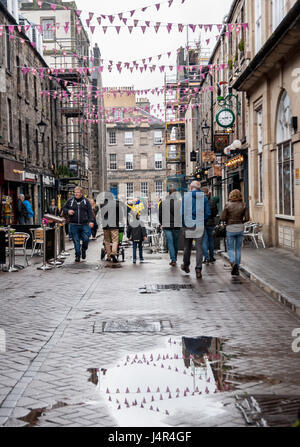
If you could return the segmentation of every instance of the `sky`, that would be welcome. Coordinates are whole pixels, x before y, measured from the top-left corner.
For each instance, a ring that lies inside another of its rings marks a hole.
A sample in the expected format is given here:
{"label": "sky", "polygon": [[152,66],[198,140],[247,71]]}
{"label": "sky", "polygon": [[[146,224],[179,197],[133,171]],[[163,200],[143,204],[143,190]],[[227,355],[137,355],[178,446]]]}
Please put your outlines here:
{"label": "sky", "polygon": [[[144,35],[140,28],[133,28],[131,35],[126,27],[121,28],[119,35],[114,28],[108,28],[105,35],[102,29],[102,25],[110,25],[109,19],[103,20],[100,27],[96,18],[101,14],[114,14],[151,5],[146,11],[136,11],[130,20],[130,13],[124,13],[123,17],[128,17],[128,24],[133,24],[133,19],[147,20],[155,22],[167,22],[189,24],[199,24],[222,23],[224,17],[229,11],[232,0],[185,0],[185,4],[181,4],[181,0],[174,0],[172,6],[168,8],[168,3],[162,4],[158,12],[154,5],[162,0],[112,0],[108,1],[90,0],[76,0],[78,8],[83,11],[81,17],[84,22],[88,16],[88,12],[95,12],[91,25],[96,25],[94,34],[89,33],[92,46],[97,43],[101,52],[101,57],[105,60],[109,60],[126,62],[154,56],[172,51],[170,58],[166,55],[159,60],[155,59],[150,63],[161,65],[176,65],[176,50],[181,46],[187,46],[187,41],[194,42],[200,39],[204,43],[203,48],[210,53],[216,42],[216,36],[219,34],[215,26],[212,33],[205,33],[199,29],[194,34],[190,28],[187,36],[186,27],[183,33],[179,33],[177,25],[169,34],[165,27],[160,29],[157,34],[152,30],[147,29]],[[164,74],[157,69],[152,74],[148,69],[146,72],[123,70],[121,74],[115,69],[110,72],[104,68],[103,77],[103,83],[105,87],[133,87],[137,90],[164,86]],[[149,95],[151,103],[163,103],[163,98],[162,94],[160,97]],[[124,25],[117,16],[112,25]],[[211,38],[211,43],[208,47],[205,40]],[[176,74],[175,70],[166,74]]]}

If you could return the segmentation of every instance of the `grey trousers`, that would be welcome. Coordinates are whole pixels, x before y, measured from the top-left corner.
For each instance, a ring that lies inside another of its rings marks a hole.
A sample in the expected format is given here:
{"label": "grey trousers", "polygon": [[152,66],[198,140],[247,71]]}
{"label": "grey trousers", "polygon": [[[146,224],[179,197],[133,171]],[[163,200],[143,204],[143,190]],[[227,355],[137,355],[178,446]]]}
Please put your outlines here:
{"label": "grey trousers", "polygon": [[[190,259],[192,250],[193,240],[194,239],[188,238],[186,236],[186,231],[191,231],[185,228],[184,231],[184,253],[183,260],[184,266],[189,267],[190,265]],[[200,238],[195,239],[196,253],[196,270],[202,270],[203,252],[202,244],[204,235]]]}

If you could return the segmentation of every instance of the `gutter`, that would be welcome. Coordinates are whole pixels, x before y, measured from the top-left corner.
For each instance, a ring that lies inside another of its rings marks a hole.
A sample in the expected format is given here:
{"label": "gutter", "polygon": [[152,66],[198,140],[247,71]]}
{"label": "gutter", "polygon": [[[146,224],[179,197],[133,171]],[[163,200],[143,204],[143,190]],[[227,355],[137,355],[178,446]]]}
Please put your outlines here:
{"label": "gutter", "polygon": [[236,90],[242,90],[242,84],[250,78],[253,72],[257,70],[264,62],[267,57],[274,51],[279,43],[300,20],[300,0],[297,0],[296,4],[293,7],[288,13],[261,49],[255,56],[241,75],[233,85],[232,87]]}

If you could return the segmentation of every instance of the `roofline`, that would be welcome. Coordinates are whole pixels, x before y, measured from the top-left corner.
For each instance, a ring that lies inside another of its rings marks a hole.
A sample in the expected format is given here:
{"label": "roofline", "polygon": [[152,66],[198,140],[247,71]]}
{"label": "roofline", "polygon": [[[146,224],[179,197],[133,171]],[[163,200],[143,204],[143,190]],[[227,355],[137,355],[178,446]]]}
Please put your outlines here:
{"label": "roofline", "polygon": [[239,90],[242,84],[250,78],[252,73],[260,67],[263,63],[267,56],[271,54],[277,46],[295,25],[298,22],[300,22],[300,0],[298,0],[295,4],[290,10],[282,21],[269,38],[265,43],[261,49],[255,56],[241,75],[233,85],[233,89]]}

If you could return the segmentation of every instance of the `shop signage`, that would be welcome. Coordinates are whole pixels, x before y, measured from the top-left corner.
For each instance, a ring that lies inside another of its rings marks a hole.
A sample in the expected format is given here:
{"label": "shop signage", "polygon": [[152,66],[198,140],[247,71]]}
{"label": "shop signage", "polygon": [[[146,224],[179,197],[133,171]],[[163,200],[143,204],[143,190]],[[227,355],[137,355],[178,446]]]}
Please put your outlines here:
{"label": "shop signage", "polygon": [[50,176],[43,175],[43,184],[46,186],[55,186],[55,179],[54,177],[50,177]]}
{"label": "shop signage", "polygon": [[38,179],[38,176],[36,174],[27,172],[23,172],[23,181],[31,183],[36,183]]}
{"label": "shop signage", "polygon": [[296,168],[295,172],[296,186],[299,186],[300,184],[300,169],[298,168]]}
{"label": "shop signage", "polygon": [[6,181],[17,182],[22,182],[23,180],[23,164],[12,160],[4,159],[0,159],[0,182]]}
{"label": "shop signage", "polygon": [[222,166],[214,166],[214,176],[217,177],[222,177]]}
{"label": "shop signage", "polygon": [[212,162],[216,160],[216,156],[215,152],[211,151],[204,151],[206,152],[202,152],[202,162],[204,163],[208,163]]}
{"label": "shop signage", "polygon": [[216,152],[223,153],[223,151],[228,145],[229,147],[229,135],[227,134],[215,134],[214,139],[214,145],[217,150],[218,151]]}
{"label": "shop signage", "polygon": [[70,161],[69,164],[69,169],[73,174],[76,178],[78,175],[78,162],[76,161]]}

